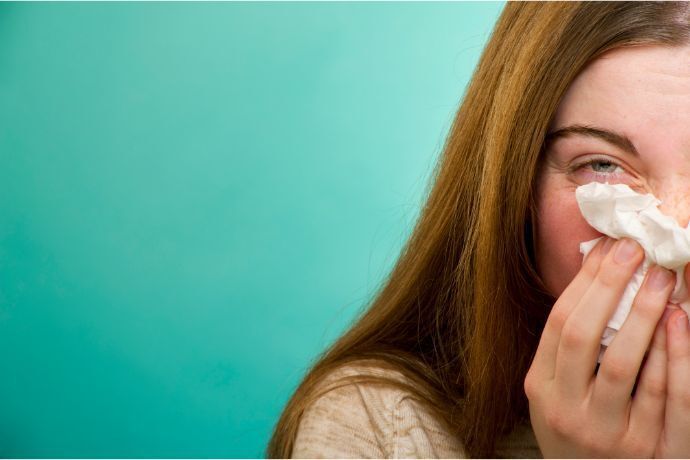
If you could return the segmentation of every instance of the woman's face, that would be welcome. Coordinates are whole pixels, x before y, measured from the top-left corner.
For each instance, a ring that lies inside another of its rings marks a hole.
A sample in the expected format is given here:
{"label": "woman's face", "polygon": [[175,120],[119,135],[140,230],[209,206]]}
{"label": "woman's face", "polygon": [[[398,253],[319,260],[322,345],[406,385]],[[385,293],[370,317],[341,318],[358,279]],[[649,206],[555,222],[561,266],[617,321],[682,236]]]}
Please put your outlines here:
{"label": "woman's face", "polygon": [[536,259],[539,272],[548,290],[557,298],[580,270],[582,259],[579,249],[580,242],[603,236],[588,224],[581,215],[575,197],[575,189],[580,185],[593,181],[626,184],[639,193],[652,193],[661,200],[660,211],[676,219],[684,228],[690,219],[690,46],[675,48],[656,46],[612,50],[592,63],[574,80],[561,101],[549,132],[553,132],[575,126],[598,130],[556,136],[547,149],[537,181]]}

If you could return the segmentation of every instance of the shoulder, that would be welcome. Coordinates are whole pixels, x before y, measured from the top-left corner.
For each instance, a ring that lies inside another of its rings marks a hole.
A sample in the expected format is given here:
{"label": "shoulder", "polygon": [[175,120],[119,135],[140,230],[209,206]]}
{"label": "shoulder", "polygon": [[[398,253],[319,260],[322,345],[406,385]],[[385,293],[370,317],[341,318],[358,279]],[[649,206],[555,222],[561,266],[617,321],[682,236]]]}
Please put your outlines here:
{"label": "shoulder", "polygon": [[[466,457],[460,443],[428,409],[408,392],[395,386],[375,383],[346,383],[332,387],[307,407],[301,419],[292,454],[292,458],[433,458]],[[328,385],[349,376],[374,375],[384,376],[407,383],[406,377],[402,373],[382,367],[371,361],[359,361],[342,366],[329,374],[321,384]]]}

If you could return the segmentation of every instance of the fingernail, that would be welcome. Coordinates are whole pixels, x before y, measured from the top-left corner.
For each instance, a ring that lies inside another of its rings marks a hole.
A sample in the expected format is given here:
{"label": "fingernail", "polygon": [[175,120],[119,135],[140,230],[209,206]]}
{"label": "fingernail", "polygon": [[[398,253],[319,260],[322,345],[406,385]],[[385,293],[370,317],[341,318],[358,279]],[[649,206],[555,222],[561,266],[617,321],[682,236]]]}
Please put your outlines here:
{"label": "fingernail", "polygon": [[614,254],[614,260],[618,263],[622,264],[633,260],[637,253],[637,243],[631,239],[627,238],[623,238],[618,242],[616,250]]}
{"label": "fingernail", "polygon": [[670,271],[660,266],[654,266],[650,271],[649,277],[647,283],[649,287],[653,290],[660,291],[667,287],[670,283],[673,277]]}
{"label": "fingernail", "polygon": [[679,330],[682,328],[686,330],[686,331],[690,328],[690,324],[688,321],[688,316],[684,313],[682,314],[677,316],[677,317],[674,322],[674,326]]}
{"label": "fingernail", "polygon": [[611,238],[605,237],[605,240],[601,248],[601,252],[602,256],[606,255],[614,244],[615,240]]}

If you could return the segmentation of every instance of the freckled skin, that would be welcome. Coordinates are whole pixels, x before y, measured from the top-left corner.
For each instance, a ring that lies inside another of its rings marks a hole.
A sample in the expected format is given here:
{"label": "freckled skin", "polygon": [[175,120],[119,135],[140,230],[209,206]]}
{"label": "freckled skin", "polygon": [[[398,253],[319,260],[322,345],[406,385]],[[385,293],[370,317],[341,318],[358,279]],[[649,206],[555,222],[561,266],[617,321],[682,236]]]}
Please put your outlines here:
{"label": "freckled skin", "polygon": [[557,158],[564,164],[596,154],[607,156],[623,167],[621,174],[612,177],[611,183],[626,183],[641,193],[650,192],[662,201],[660,211],[673,217],[684,227],[690,219],[690,46],[678,47],[645,46],[610,51],[589,65],[570,86],[561,101],[551,126],[555,129],[574,124],[591,125],[625,134],[640,152],[637,158],[601,140],[579,136],[559,139],[552,146],[543,160],[546,165],[537,177],[537,197],[536,250],[537,268],[549,292],[557,299],[581,268],[582,257],[578,243],[602,236],[582,218],[575,197],[575,188],[592,180],[605,181],[587,170],[574,175],[567,175],[562,168],[555,167],[546,159]]}

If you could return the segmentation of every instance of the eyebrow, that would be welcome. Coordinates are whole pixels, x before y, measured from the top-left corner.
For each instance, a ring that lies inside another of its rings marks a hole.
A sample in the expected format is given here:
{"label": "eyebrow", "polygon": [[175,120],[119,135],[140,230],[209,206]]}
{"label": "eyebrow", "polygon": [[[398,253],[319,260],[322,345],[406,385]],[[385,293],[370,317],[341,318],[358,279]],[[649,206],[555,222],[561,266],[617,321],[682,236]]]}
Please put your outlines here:
{"label": "eyebrow", "polygon": [[601,128],[590,126],[577,124],[564,127],[546,134],[545,141],[547,146],[557,139],[568,137],[574,135],[584,136],[597,138],[609,143],[627,152],[634,156],[640,156],[634,145],[626,135]]}

